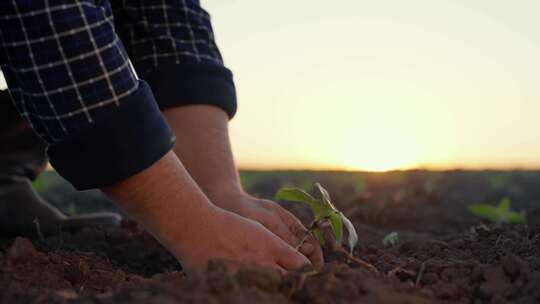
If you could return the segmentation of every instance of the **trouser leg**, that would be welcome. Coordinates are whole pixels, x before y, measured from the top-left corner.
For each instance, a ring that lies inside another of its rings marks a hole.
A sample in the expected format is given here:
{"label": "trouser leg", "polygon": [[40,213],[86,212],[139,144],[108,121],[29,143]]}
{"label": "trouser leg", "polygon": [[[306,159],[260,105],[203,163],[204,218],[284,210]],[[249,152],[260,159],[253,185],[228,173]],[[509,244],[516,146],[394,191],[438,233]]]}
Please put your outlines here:
{"label": "trouser leg", "polygon": [[34,133],[30,127],[19,115],[10,97],[8,91],[0,91],[0,175],[14,175],[28,178],[32,180],[36,178],[42,171],[47,163],[46,150],[46,144]]}
{"label": "trouser leg", "polygon": [[44,169],[47,161],[46,152],[46,145],[32,130],[29,126],[18,114],[7,91],[0,91],[0,235],[12,236],[19,235],[53,234],[59,232],[61,228],[79,228],[92,225],[117,225],[121,219],[117,214],[109,213],[98,213],[81,215],[76,217],[67,217],[56,208],[44,201],[32,187],[31,180],[35,179]]}

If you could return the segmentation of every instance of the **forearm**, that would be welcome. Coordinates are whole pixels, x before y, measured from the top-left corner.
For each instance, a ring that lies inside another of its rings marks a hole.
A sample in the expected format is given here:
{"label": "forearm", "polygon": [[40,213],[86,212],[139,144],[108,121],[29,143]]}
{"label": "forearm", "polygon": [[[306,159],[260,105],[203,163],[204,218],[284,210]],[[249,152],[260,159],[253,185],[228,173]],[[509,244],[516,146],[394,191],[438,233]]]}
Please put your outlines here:
{"label": "forearm", "polygon": [[176,108],[165,111],[164,114],[176,137],[177,143],[174,150],[192,176],[209,198],[214,202],[225,204],[230,201],[222,198],[241,193],[242,190],[230,143],[228,129],[228,118],[224,111],[216,107],[203,105],[195,105]]}

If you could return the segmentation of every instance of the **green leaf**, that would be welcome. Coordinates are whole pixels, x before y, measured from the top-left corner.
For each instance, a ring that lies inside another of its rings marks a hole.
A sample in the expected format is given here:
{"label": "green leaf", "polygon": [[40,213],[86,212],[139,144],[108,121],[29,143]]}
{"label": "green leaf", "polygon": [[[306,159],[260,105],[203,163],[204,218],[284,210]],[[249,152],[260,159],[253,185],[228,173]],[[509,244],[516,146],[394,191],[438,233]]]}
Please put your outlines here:
{"label": "green leaf", "polygon": [[332,213],[332,214],[328,216],[329,221],[334,234],[335,239],[338,244],[341,244],[343,237],[343,225],[341,217],[339,213]]}
{"label": "green leaf", "polygon": [[471,213],[481,218],[494,222],[497,220],[497,213],[493,207],[493,206],[486,204],[473,204],[468,208]]}
{"label": "green leaf", "polygon": [[[295,188],[284,188],[279,190],[275,197],[276,200],[282,200],[305,203],[311,207],[316,222],[322,223],[324,221],[329,221],[336,241],[339,244],[343,242],[343,225],[347,229],[348,233],[347,243],[351,252],[358,243],[358,236],[354,227],[349,219],[347,218],[332,204],[330,196],[327,190],[322,187],[319,183],[316,183],[317,188],[321,193],[322,199],[316,199],[301,189]],[[312,232],[322,245],[324,245],[325,241],[322,231],[318,228],[316,228]]]}
{"label": "green leaf", "polygon": [[394,231],[395,232],[391,232],[384,237],[382,242],[384,246],[388,247],[396,245],[399,239],[399,235],[398,233]]}
{"label": "green leaf", "polygon": [[328,192],[325,188],[324,189],[320,183],[316,183],[316,185],[322,196],[323,202],[327,205],[333,210],[337,212],[339,212],[337,208],[335,207],[331,201],[331,200],[330,196]]}
{"label": "green leaf", "polygon": [[323,186],[319,183],[316,183],[316,186],[321,193],[324,202],[329,202],[331,201],[330,196],[326,189],[322,187]]}
{"label": "green leaf", "polygon": [[348,232],[348,243],[350,251],[351,255],[352,254],[354,247],[357,245],[358,241],[358,236],[356,231],[351,221],[345,216],[340,212],[341,219],[343,224],[346,228]]}
{"label": "green leaf", "polygon": [[498,209],[505,210],[510,210],[510,202],[509,198],[505,198],[501,200],[501,201],[497,207]]}
{"label": "green leaf", "polygon": [[487,204],[475,204],[468,207],[469,211],[475,215],[479,217],[490,221],[495,223],[508,224],[517,224],[526,223],[527,221],[525,214],[518,212],[510,210],[510,203],[509,199],[503,199],[496,208],[492,206]]}
{"label": "green leaf", "polygon": [[313,233],[321,245],[322,246],[324,246],[325,242],[324,236],[322,232],[319,228],[317,228],[313,230]]}
{"label": "green leaf", "polygon": [[504,217],[505,218],[505,222],[509,224],[523,224],[527,223],[527,220],[525,214],[517,212],[511,211],[507,213],[506,213]]}
{"label": "green leaf", "polygon": [[305,203],[309,205],[311,205],[318,201],[309,194],[302,190],[297,188],[283,188],[279,190],[275,196],[276,201],[277,200],[283,200],[295,202],[300,202]]}
{"label": "green leaf", "polygon": [[303,190],[296,188],[281,188],[277,193],[275,197],[276,200],[283,200],[295,202],[299,202],[304,203],[310,206],[313,213],[316,221],[328,216],[329,212],[325,209],[331,209],[329,208],[325,208],[323,201],[314,198]]}

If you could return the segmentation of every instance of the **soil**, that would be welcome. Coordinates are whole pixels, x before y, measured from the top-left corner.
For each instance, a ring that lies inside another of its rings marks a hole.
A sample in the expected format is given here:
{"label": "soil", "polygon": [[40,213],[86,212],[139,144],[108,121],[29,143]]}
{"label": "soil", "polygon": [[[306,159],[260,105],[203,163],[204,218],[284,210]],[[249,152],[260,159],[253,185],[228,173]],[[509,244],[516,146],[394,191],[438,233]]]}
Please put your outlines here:
{"label": "soil", "polygon": [[[354,222],[362,243],[354,250],[354,256],[372,264],[377,270],[376,274],[340,253],[325,249],[326,265],[322,271],[314,272],[307,269],[283,276],[272,270],[247,266],[234,275],[228,275],[223,264],[217,261],[211,263],[205,276],[190,278],[185,277],[179,264],[151,237],[127,219],[120,228],[89,228],[42,239],[13,238],[0,240],[0,303],[396,303],[540,303],[540,297],[540,186],[540,172],[443,172],[412,171],[380,174],[319,172],[244,173],[243,177],[258,178],[246,182],[248,190],[268,199],[282,185],[319,181],[328,188],[336,204]],[[512,208],[527,211],[528,225],[495,225],[481,221],[467,212],[466,206],[478,202],[496,203],[505,196],[512,199]],[[73,210],[73,201],[77,201],[77,208],[91,212],[94,208],[114,210],[112,206],[97,193],[76,194],[64,185],[47,189],[55,194],[44,192],[44,196],[65,210]],[[283,204],[307,223],[310,219],[309,211],[300,205]],[[384,236],[394,230],[399,236],[396,245],[382,245]]]}

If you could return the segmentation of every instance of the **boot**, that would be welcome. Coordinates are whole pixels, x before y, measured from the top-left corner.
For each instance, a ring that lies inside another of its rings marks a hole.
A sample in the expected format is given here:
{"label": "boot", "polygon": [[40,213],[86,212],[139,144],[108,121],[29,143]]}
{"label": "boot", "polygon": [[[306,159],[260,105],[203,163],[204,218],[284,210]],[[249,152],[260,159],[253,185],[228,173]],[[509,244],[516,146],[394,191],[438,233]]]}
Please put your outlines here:
{"label": "boot", "polygon": [[70,217],[66,216],[56,208],[44,201],[32,187],[31,183],[44,169],[47,162],[46,151],[46,144],[34,134],[30,127],[20,117],[15,108],[7,91],[0,91],[0,236],[30,236],[55,234],[61,231],[79,229],[87,226],[106,225],[118,226],[121,221],[120,215],[113,213],[100,213],[86,214]]}

